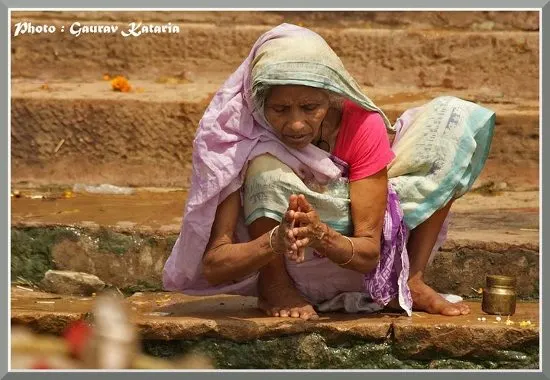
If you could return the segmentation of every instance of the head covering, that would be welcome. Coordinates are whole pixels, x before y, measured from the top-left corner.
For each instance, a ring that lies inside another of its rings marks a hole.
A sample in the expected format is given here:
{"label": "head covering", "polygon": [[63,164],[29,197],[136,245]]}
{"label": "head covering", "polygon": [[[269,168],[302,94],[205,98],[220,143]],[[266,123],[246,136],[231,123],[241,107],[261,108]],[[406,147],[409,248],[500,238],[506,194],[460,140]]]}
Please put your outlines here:
{"label": "head covering", "polygon": [[[300,150],[289,148],[281,142],[266,122],[262,111],[257,105],[257,96],[265,86],[288,84],[298,84],[326,89],[347,97],[367,109],[380,112],[386,122],[387,128],[392,129],[386,117],[360,90],[358,85],[344,68],[340,60],[321,37],[310,30],[289,24],[283,24],[263,34],[256,42],[247,58],[222,86],[215,95],[200,121],[193,145],[193,165],[191,185],[184,214],[181,232],[165,265],[163,273],[163,283],[166,290],[181,290],[188,294],[207,294],[226,293],[255,295],[257,273],[237,282],[214,287],[207,282],[202,273],[202,259],[210,234],[217,207],[229,195],[241,187],[248,162],[260,154],[270,153],[289,166],[303,178],[315,179],[318,183],[326,183],[340,176],[340,170],[332,161],[327,153],[311,144]],[[249,237],[241,215],[239,217],[236,235],[239,241],[248,241]]]}
{"label": "head covering", "polygon": [[303,85],[328,90],[351,100],[369,111],[378,112],[382,117],[389,132],[394,130],[386,116],[361,90],[357,83],[344,67],[343,63],[322,37],[311,31],[292,35],[267,41],[261,46],[252,62],[251,77],[250,89],[252,93],[247,95],[252,98],[255,105],[254,117],[263,120],[262,107],[263,96],[266,92],[266,88],[277,85]]}

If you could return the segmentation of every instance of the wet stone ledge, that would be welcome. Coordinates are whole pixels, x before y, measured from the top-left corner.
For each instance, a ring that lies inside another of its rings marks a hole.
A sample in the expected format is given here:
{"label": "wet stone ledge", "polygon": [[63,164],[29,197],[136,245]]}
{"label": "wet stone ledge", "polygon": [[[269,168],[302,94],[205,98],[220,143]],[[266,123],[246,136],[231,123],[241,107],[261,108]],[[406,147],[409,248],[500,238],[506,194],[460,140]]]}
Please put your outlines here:
{"label": "wet stone ledge", "polygon": [[[150,228],[105,227],[81,223],[77,226],[53,225],[17,225],[11,228],[11,274],[14,281],[38,284],[49,269],[82,272],[97,276],[109,286],[117,288],[127,293],[138,291],[162,291],[162,268],[177,238],[177,234],[172,230],[154,230]],[[484,286],[486,273],[513,275],[518,277],[518,296],[522,299],[537,299],[539,294],[538,275],[539,252],[535,244],[515,244],[493,242],[489,244],[472,241],[448,241],[427,270],[427,281],[441,292],[456,294],[469,298],[478,296],[473,290]],[[437,275],[444,272],[445,276]]]}
{"label": "wet stone ledge", "polygon": [[[472,314],[456,317],[447,317],[415,312],[409,317],[399,313],[358,314],[322,313],[317,321],[304,321],[298,319],[267,317],[256,308],[256,298],[224,295],[205,297],[193,297],[176,293],[150,292],[136,294],[125,298],[131,321],[138,330],[146,352],[159,357],[175,357],[188,353],[201,353],[211,357],[217,368],[290,368],[464,368],[468,369],[537,368],[539,351],[539,304],[534,302],[518,303],[516,313],[508,319],[483,314],[480,302],[469,302]],[[70,323],[79,319],[89,320],[95,297],[63,296],[11,287],[11,324],[27,326],[40,333],[61,334]]]}

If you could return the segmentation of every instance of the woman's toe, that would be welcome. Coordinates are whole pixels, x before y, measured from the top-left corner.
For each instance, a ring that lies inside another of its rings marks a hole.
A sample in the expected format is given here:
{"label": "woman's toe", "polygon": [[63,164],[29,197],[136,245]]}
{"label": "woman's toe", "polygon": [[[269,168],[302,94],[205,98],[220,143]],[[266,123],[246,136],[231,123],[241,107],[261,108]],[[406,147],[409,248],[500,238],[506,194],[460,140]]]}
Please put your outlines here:
{"label": "woman's toe", "polygon": [[457,307],[453,305],[454,306],[449,306],[445,307],[441,310],[441,314],[448,316],[457,316],[462,314],[462,310]]}
{"label": "woman's toe", "polygon": [[465,304],[461,304],[461,313],[464,315],[469,314],[471,310],[469,306]]}

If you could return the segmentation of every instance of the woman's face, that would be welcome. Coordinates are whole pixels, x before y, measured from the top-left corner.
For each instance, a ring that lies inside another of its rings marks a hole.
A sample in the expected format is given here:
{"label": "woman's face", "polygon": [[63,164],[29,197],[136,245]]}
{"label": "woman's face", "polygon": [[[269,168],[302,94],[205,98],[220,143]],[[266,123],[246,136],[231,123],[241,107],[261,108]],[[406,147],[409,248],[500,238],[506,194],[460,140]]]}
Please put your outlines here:
{"label": "woman's face", "polygon": [[272,87],[266,99],[264,113],[267,120],[277,133],[281,141],[292,148],[300,149],[305,147],[319,136],[319,130],[324,119],[329,109],[329,97],[327,93],[320,89],[305,86],[295,85],[283,85]]}

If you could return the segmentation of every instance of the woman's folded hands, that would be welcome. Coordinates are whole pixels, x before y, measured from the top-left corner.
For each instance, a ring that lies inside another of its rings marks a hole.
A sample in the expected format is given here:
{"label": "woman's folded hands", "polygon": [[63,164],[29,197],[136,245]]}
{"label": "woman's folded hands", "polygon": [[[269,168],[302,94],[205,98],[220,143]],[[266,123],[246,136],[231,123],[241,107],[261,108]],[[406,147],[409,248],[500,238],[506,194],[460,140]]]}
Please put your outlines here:
{"label": "woman's folded hands", "polygon": [[277,232],[277,240],[280,247],[284,247],[283,251],[287,258],[299,263],[304,261],[305,249],[310,246],[316,248],[324,236],[328,231],[328,226],[321,221],[317,212],[302,194],[298,195],[293,194],[289,198],[289,205]]}

